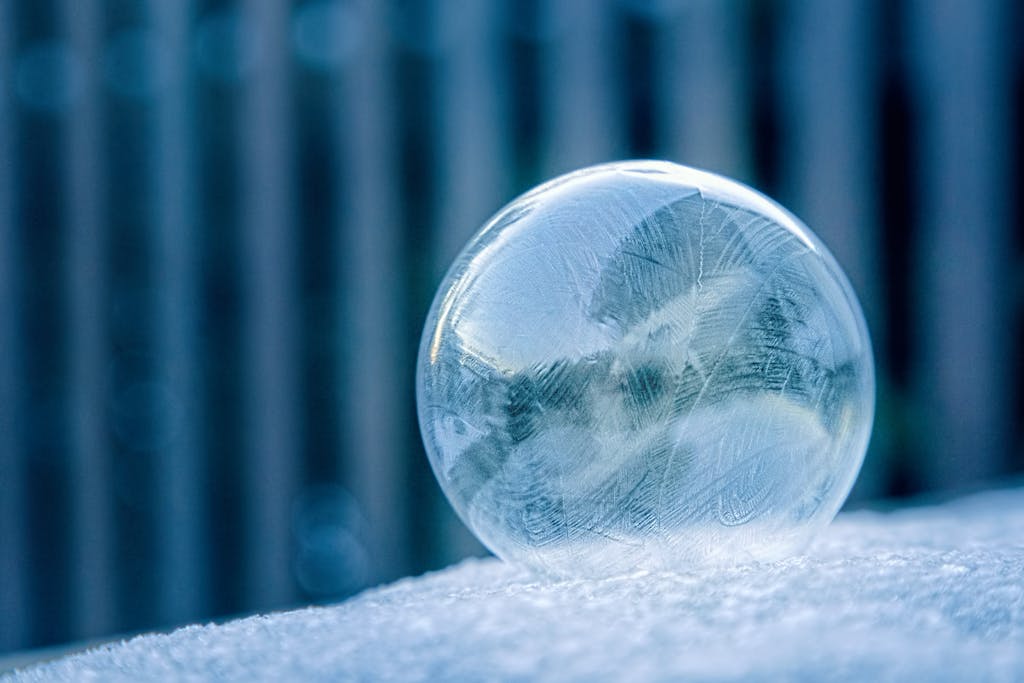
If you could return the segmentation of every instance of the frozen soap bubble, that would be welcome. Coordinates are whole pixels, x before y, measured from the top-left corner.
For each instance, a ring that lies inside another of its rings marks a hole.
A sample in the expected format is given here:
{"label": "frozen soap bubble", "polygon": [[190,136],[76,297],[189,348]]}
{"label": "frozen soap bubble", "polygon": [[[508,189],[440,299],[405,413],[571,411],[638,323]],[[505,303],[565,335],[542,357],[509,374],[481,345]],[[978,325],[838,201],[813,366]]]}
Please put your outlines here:
{"label": "frozen soap bubble", "polygon": [[864,319],[851,287],[830,253],[798,219],[759,193],[726,178],[666,162],[636,161],[595,166],[557,178],[514,200],[483,226],[450,268],[430,311],[419,352],[417,386],[420,425],[433,470],[456,511],[484,544],[502,558],[562,576],[600,576],[635,570],[684,570],[699,564],[776,559],[799,551],[834,517],[854,482],[866,450],[874,409],[873,363]]}

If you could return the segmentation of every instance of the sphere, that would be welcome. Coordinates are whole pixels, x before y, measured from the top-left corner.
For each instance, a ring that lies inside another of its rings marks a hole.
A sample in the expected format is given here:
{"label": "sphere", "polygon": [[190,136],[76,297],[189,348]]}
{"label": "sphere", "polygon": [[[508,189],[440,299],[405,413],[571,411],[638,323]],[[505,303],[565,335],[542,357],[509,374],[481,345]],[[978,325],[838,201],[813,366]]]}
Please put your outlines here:
{"label": "sphere", "polygon": [[798,552],[834,517],[854,482],[865,453],[874,412],[874,373],[868,333],[857,299],[834,258],[806,226],[772,200],[729,178],[665,162],[633,161],[595,166],[559,177],[519,197],[492,217],[469,242],[444,278],[426,322],[418,357],[417,394],[420,426],[432,469],[455,510],[483,544],[504,560],[521,562],[556,576],[603,576],[639,570],[682,571],[703,564],[774,560]]}

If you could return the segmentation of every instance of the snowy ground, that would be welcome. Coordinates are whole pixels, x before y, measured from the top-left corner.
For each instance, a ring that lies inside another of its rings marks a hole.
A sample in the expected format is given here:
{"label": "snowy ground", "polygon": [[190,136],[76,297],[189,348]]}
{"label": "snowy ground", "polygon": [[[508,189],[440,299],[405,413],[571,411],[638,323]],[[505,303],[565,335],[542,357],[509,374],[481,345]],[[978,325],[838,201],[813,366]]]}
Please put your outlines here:
{"label": "snowy ground", "polygon": [[977,495],[938,507],[909,509],[889,514],[861,512],[842,515],[808,556],[771,564],[710,570],[690,575],[640,575],[611,579],[549,583],[492,559],[468,561],[444,571],[369,591],[343,604],[246,619],[218,626],[192,626],[167,635],[144,636],[16,673],[3,681],[275,680],[474,681],[755,681],[759,680],[836,681],[1024,681],[1024,488]]}

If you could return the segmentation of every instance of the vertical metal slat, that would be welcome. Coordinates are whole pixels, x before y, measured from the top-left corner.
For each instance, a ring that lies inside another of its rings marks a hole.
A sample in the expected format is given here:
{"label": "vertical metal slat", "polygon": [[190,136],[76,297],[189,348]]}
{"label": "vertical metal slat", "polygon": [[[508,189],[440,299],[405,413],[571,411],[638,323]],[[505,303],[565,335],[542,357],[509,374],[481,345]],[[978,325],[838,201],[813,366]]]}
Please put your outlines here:
{"label": "vertical metal slat", "polygon": [[199,408],[202,394],[198,366],[198,311],[196,306],[198,273],[194,234],[195,195],[189,170],[192,166],[188,106],[189,56],[188,33],[192,2],[187,0],[172,3],[150,0],[149,8],[157,42],[162,51],[148,68],[163,70],[156,75],[162,85],[155,105],[156,197],[153,257],[157,286],[155,348],[157,375],[167,384],[173,408],[167,442],[156,452],[155,483],[160,505],[156,518],[158,543],[157,613],[164,624],[181,623],[207,614],[208,586],[204,508],[205,470],[201,461]]}
{"label": "vertical metal slat", "polygon": [[669,157],[679,162],[746,180],[751,179],[752,171],[747,126],[749,76],[746,72],[748,43],[741,3],[736,0],[717,2],[698,0],[679,7],[666,18],[658,43],[660,111],[656,119]]}
{"label": "vertical metal slat", "polygon": [[105,318],[103,285],[103,213],[101,184],[103,176],[100,147],[99,102],[102,75],[96,67],[102,47],[101,12],[95,1],[64,0],[63,13],[71,49],[85,66],[83,90],[68,118],[66,180],[68,191],[67,225],[69,268],[67,285],[70,317],[70,408],[72,435],[70,442],[73,490],[72,551],[73,630],[82,637],[92,637],[110,631],[114,625],[111,559],[110,481],[108,477],[105,410],[109,393],[105,378],[106,365],[103,323]]}
{"label": "vertical metal slat", "polygon": [[436,133],[441,140],[437,191],[439,195],[436,237],[435,272],[438,277],[445,271],[465,242],[506,197],[508,180],[505,176],[509,163],[503,143],[506,131],[501,102],[504,72],[500,69],[495,48],[499,32],[495,3],[463,3],[451,0],[437,2],[440,51],[437,75],[439,88],[440,128]]}
{"label": "vertical metal slat", "polygon": [[355,7],[361,41],[351,61],[343,67],[339,104],[343,153],[337,189],[341,214],[334,217],[334,225],[343,232],[337,250],[343,315],[338,315],[338,338],[348,338],[347,355],[340,364],[339,385],[346,387],[349,398],[342,426],[344,450],[350,456],[341,468],[368,523],[371,565],[367,579],[372,582],[394,579],[408,570],[408,494],[401,488],[407,474],[404,460],[408,430],[405,420],[409,381],[399,375],[405,364],[400,361],[410,352],[402,347],[403,326],[399,318],[403,277],[400,254],[395,129],[397,123],[391,114],[394,97],[388,81],[389,49],[384,15],[376,1],[362,0]]}
{"label": "vertical metal slat", "polygon": [[294,247],[291,213],[289,127],[290,123],[288,77],[290,49],[288,44],[289,4],[283,0],[249,0],[244,7],[260,45],[258,68],[253,70],[246,88],[242,114],[242,163],[243,211],[241,237],[247,328],[245,337],[247,402],[244,424],[247,455],[244,468],[246,511],[246,551],[249,558],[244,594],[247,604],[266,608],[286,605],[294,599],[290,517],[297,484],[296,409],[297,402],[295,298]]}
{"label": "vertical metal slat", "polygon": [[[0,545],[5,549],[0,555],[0,639],[0,651],[18,649],[26,644],[28,606],[25,599],[24,562],[27,552],[23,523],[24,515],[22,453],[18,441],[18,429],[14,412],[17,393],[15,382],[15,369],[18,365],[18,346],[14,323],[18,318],[15,303],[17,278],[14,271],[18,262],[13,226],[12,187],[14,169],[12,144],[13,104],[9,87],[0,90]],[[12,74],[11,2],[0,1],[0,83],[10,83]]]}
{"label": "vertical metal slat", "polygon": [[1006,52],[1009,33],[1005,4],[917,0],[908,6],[917,106],[923,114],[917,166],[921,184],[919,198],[921,226],[916,246],[919,277],[917,383],[929,429],[920,437],[929,462],[921,464],[921,478],[930,488],[962,488],[996,475],[1002,469],[1009,444],[1009,387],[1005,370],[1009,354],[1008,262],[1010,242],[1008,219],[1007,154],[1003,131],[1009,130],[1007,94]]}
{"label": "vertical metal slat", "polygon": [[625,152],[625,137],[612,70],[617,57],[614,45],[612,14],[615,6],[608,0],[566,0],[565,2],[543,3],[551,37],[548,63],[541,69],[546,75],[542,102],[548,102],[544,119],[546,145],[540,156],[543,175],[547,178],[591,164],[620,158]]}

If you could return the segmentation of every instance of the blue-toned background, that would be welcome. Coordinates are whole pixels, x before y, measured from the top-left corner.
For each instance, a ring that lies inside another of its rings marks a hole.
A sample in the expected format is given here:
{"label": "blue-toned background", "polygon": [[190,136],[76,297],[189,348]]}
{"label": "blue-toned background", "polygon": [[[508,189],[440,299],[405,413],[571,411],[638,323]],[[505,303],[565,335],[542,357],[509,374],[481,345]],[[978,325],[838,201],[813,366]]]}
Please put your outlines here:
{"label": "blue-toned background", "polygon": [[627,157],[662,157],[736,176],[782,201],[821,235],[850,275],[869,317],[880,375],[876,433],[854,500],[975,488],[1024,470],[1021,342],[1024,154],[1024,10],[1011,0],[800,1],[626,0],[373,2],[369,0],[0,0],[0,652],[345,597],[368,585],[441,566],[480,549],[454,517],[433,480],[419,442],[413,388],[415,345],[433,291],[458,248],[498,206],[539,181],[589,163]]}

